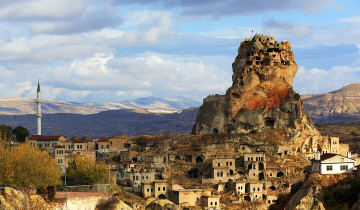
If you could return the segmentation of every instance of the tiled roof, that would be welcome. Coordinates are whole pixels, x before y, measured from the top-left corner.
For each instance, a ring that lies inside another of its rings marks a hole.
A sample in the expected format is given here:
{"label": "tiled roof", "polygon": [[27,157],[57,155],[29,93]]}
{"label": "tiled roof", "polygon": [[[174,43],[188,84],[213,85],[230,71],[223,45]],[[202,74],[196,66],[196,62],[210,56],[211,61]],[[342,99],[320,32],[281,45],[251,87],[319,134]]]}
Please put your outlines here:
{"label": "tiled roof", "polygon": [[53,140],[57,140],[62,136],[54,136],[38,135],[33,135],[28,139],[31,140],[46,141]]}
{"label": "tiled roof", "polygon": [[322,154],[320,158],[320,161],[322,161],[333,157],[338,155],[339,154],[329,153],[324,153],[326,154]]}
{"label": "tiled roof", "polygon": [[86,143],[86,141],[84,140],[73,140],[73,143]]}
{"label": "tiled roof", "polygon": [[104,137],[100,139],[99,138],[98,142],[109,142],[109,138],[105,137]]}

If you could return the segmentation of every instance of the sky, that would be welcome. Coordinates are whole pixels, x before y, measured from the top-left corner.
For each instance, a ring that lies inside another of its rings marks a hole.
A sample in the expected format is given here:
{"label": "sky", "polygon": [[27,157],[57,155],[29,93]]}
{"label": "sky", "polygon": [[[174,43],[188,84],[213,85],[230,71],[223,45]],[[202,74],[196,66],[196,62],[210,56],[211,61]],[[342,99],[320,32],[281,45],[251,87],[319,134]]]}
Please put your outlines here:
{"label": "sky", "polygon": [[142,97],[155,96],[174,98],[185,97],[201,99],[210,94],[224,94],[227,88],[231,86],[232,65],[241,41],[255,33],[274,36],[277,41],[287,40],[291,43],[298,67],[298,72],[294,80],[294,89],[301,94],[317,94],[336,90],[348,84],[360,82],[360,1],[354,0],[181,0],[0,0],[0,70],[0,97],[35,97],[37,81],[40,80],[43,99],[73,102],[115,102]]}

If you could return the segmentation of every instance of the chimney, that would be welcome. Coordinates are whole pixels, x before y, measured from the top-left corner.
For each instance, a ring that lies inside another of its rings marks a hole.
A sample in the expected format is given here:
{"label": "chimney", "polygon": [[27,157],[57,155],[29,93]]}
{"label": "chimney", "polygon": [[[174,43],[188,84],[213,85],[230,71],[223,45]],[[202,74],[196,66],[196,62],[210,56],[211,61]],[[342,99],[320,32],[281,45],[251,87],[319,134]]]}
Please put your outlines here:
{"label": "chimney", "polygon": [[349,150],[347,153],[347,158],[351,158],[351,152]]}
{"label": "chimney", "polygon": [[321,155],[320,152],[316,152],[315,155],[314,159],[316,160],[320,160]]}

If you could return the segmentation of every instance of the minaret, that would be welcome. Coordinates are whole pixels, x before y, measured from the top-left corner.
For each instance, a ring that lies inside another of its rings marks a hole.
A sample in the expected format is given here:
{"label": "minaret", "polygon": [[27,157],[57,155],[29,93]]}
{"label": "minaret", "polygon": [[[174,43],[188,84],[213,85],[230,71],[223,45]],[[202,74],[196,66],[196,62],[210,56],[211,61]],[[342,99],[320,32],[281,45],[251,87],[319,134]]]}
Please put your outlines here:
{"label": "minaret", "polygon": [[41,116],[42,118],[41,111],[41,105],[40,90],[40,85],[38,80],[37,95],[37,99],[36,103],[37,105],[37,135],[41,135]]}

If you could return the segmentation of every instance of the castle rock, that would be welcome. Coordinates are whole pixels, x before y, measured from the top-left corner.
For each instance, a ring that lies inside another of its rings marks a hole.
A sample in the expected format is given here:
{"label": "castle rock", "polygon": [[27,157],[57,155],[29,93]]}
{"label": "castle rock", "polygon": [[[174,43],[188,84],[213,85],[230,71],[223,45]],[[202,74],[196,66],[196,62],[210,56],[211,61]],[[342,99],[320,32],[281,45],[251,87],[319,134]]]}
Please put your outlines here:
{"label": "castle rock", "polygon": [[193,134],[222,134],[260,132],[267,129],[281,129],[286,130],[289,137],[300,137],[303,139],[311,136],[320,137],[319,133],[306,113],[300,95],[293,90],[292,83],[297,71],[297,67],[291,47],[290,43],[286,41],[281,42],[275,41],[273,37],[256,34],[252,39],[248,38],[243,41],[238,50],[238,54],[232,65],[233,71],[232,79],[233,83],[231,87],[226,91],[226,95],[212,95],[205,98],[197,116],[196,122],[192,131]]}

